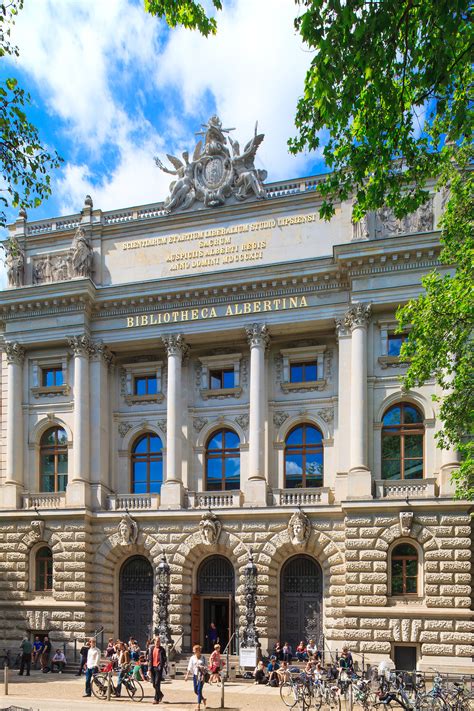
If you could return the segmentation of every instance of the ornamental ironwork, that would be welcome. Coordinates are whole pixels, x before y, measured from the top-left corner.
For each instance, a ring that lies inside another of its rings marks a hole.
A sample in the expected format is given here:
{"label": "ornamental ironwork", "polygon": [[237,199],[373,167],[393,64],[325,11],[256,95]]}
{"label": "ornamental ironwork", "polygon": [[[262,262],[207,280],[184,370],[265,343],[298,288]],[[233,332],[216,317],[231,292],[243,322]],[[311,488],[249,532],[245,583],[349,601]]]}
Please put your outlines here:
{"label": "ornamental ironwork", "polygon": [[170,567],[163,552],[162,557],[157,569],[158,587],[158,624],[155,630],[155,634],[159,636],[162,644],[167,645],[172,643],[168,611],[170,600]]}
{"label": "ornamental ironwork", "polygon": [[253,648],[259,644],[259,638],[256,626],[256,611],[257,581],[258,573],[256,564],[254,563],[252,549],[249,552],[249,558],[244,570],[244,579],[245,611],[245,625],[242,636],[242,646]]}

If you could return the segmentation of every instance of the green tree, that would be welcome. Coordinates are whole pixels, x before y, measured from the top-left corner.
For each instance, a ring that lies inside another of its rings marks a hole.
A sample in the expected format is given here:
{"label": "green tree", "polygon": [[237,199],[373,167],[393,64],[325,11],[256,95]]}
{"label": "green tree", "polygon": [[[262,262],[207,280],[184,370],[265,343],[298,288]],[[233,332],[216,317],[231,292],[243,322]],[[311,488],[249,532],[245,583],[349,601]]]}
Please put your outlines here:
{"label": "green tree", "polygon": [[[298,134],[289,141],[290,152],[297,153],[321,148],[321,136],[330,133],[321,150],[331,172],[319,185],[323,200],[319,214],[327,220],[333,215],[335,202],[355,195],[354,218],[359,219],[369,211],[388,205],[399,218],[413,211],[426,201],[432,181],[447,194],[445,212],[441,220],[442,240],[441,262],[456,269],[435,270],[423,279],[424,294],[397,311],[401,330],[409,325],[412,333],[401,354],[411,360],[403,385],[420,385],[433,375],[442,388],[450,387],[449,394],[441,398],[440,412],[444,427],[437,440],[440,447],[458,446],[464,459],[457,477],[458,495],[474,498],[474,460],[471,440],[474,410],[472,337],[474,322],[473,306],[472,161],[472,51],[473,47],[472,2],[462,0],[294,0],[300,12],[294,23],[306,45],[313,51],[302,94],[296,108],[295,124]],[[215,19],[206,16],[201,5],[190,0],[144,0],[148,12],[164,17],[173,26],[179,23],[208,34],[216,31]],[[221,10],[221,2],[214,1],[214,7]]]}
{"label": "green tree", "polygon": [[[49,171],[58,167],[61,161],[56,152],[50,153],[43,147],[36,127],[29,122],[25,111],[30,101],[30,96],[19,86],[15,77],[9,77],[0,83],[0,156],[3,187],[0,191],[0,202],[3,208],[14,207],[36,207],[51,194],[51,189]],[[18,48],[10,43],[10,32],[16,16],[23,6],[23,0],[11,0],[0,4],[0,58],[7,55],[18,56]],[[0,212],[0,227],[5,227],[6,217],[4,208]]]}

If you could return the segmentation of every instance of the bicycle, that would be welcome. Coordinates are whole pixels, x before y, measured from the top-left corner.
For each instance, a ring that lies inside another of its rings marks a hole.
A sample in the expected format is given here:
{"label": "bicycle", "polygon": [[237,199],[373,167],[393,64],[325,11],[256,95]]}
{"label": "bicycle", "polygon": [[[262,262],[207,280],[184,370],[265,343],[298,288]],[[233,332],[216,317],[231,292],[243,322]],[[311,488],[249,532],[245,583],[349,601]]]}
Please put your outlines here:
{"label": "bicycle", "polygon": [[[98,700],[106,700],[108,696],[109,683],[110,685],[110,696],[116,696],[117,689],[112,676],[109,672],[112,672],[112,665],[108,665],[104,670],[93,675],[91,681],[91,689],[93,694]],[[144,691],[141,682],[133,678],[130,671],[122,678],[122,684],[125,688],[130,699],[135,702],[142,702],[144,695]]]}

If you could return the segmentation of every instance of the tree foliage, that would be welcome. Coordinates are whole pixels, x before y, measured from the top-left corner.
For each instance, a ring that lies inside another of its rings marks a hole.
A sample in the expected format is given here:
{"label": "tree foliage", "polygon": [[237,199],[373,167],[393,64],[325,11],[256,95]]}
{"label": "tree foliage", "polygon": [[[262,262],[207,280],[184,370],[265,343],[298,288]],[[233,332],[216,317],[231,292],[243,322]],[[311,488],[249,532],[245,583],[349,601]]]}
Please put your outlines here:
{"label": "tree foliage", "polygon": [[[444,427],[438,438],[439,447],[459,446],[464,460],[458,476],[458,494],[473,497],[472,419],[474,410],[472,358],[473,309],[472,166],[472,64],[473,36],[472,0],[294,0],[299,12],[294,25],[313,54],[295,116],[296,136],[288,142],[292,153],[319,149],[332,172],[318,185],[323,198],[320,215],[328,220],[333,215],[335,202],[354,197],[354,219],[359,219],[369,211],[388,205],[399,218],[415,210],[425,202],[434,181],[439,190],[449,191],[445,213],[441,221],[442,239],[441,262],[456,269],[446,275],[436,270],[423,279],[424,294],[398,311],[401,329],[410,325],[411,335],[402,354],[411,358],[403,386],[420,385],[433,376],[441,389],[449,386],[449,394],[441,398],[440,412]],[[176,25],[182,12],[187,25],[208,35],[210,19],[202,16],[202,7],[191,0],[145,0],[146,6]]]}
{"label": "tree foliage", "polygon": [[[36,207],[51,194],[51,189],[49,171],[59,166],[61,160],[56,152],[50,153],[43,147],[36,127],[28,121],[26,110],[31,98],[19,85],[15,77],[10,77],[0,83],[0,161],[3,187],[0,191],[0,203],[5,207]],[[11,28],[16,16],[23,6],[23,0],[12,0],[0,3],[0,58],[7,55],[18,56],[18,48],[11,44],[10,37]],[[5,226],[6,218],[5,210],[0,210],[0,227]]]}
{"label": "tree foliage", "polygon": [[[181,25],[190,29],[197,29],[205,36],[216,33],[216,21],[214,17],[208,17],[202,5],[192,0],[144,0],[145,4],[145,8],[149,13],[160,17],[164,17],[169,26],[174,27]],[[216,10],[222,9],[222,4],[221,0],[212,0],[212,3]]]}

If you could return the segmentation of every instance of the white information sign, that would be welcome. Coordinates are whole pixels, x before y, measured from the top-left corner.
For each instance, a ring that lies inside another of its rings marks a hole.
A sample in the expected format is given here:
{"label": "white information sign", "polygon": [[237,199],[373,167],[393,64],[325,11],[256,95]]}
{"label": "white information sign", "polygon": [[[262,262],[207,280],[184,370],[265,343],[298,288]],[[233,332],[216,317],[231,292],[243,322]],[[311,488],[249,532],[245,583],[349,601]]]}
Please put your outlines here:
{"label": "white information sign", "polygon": [[255,668],[257,661],[257,648],[244,648],[240,647],[239,660],[240,667],[248,667]]}

